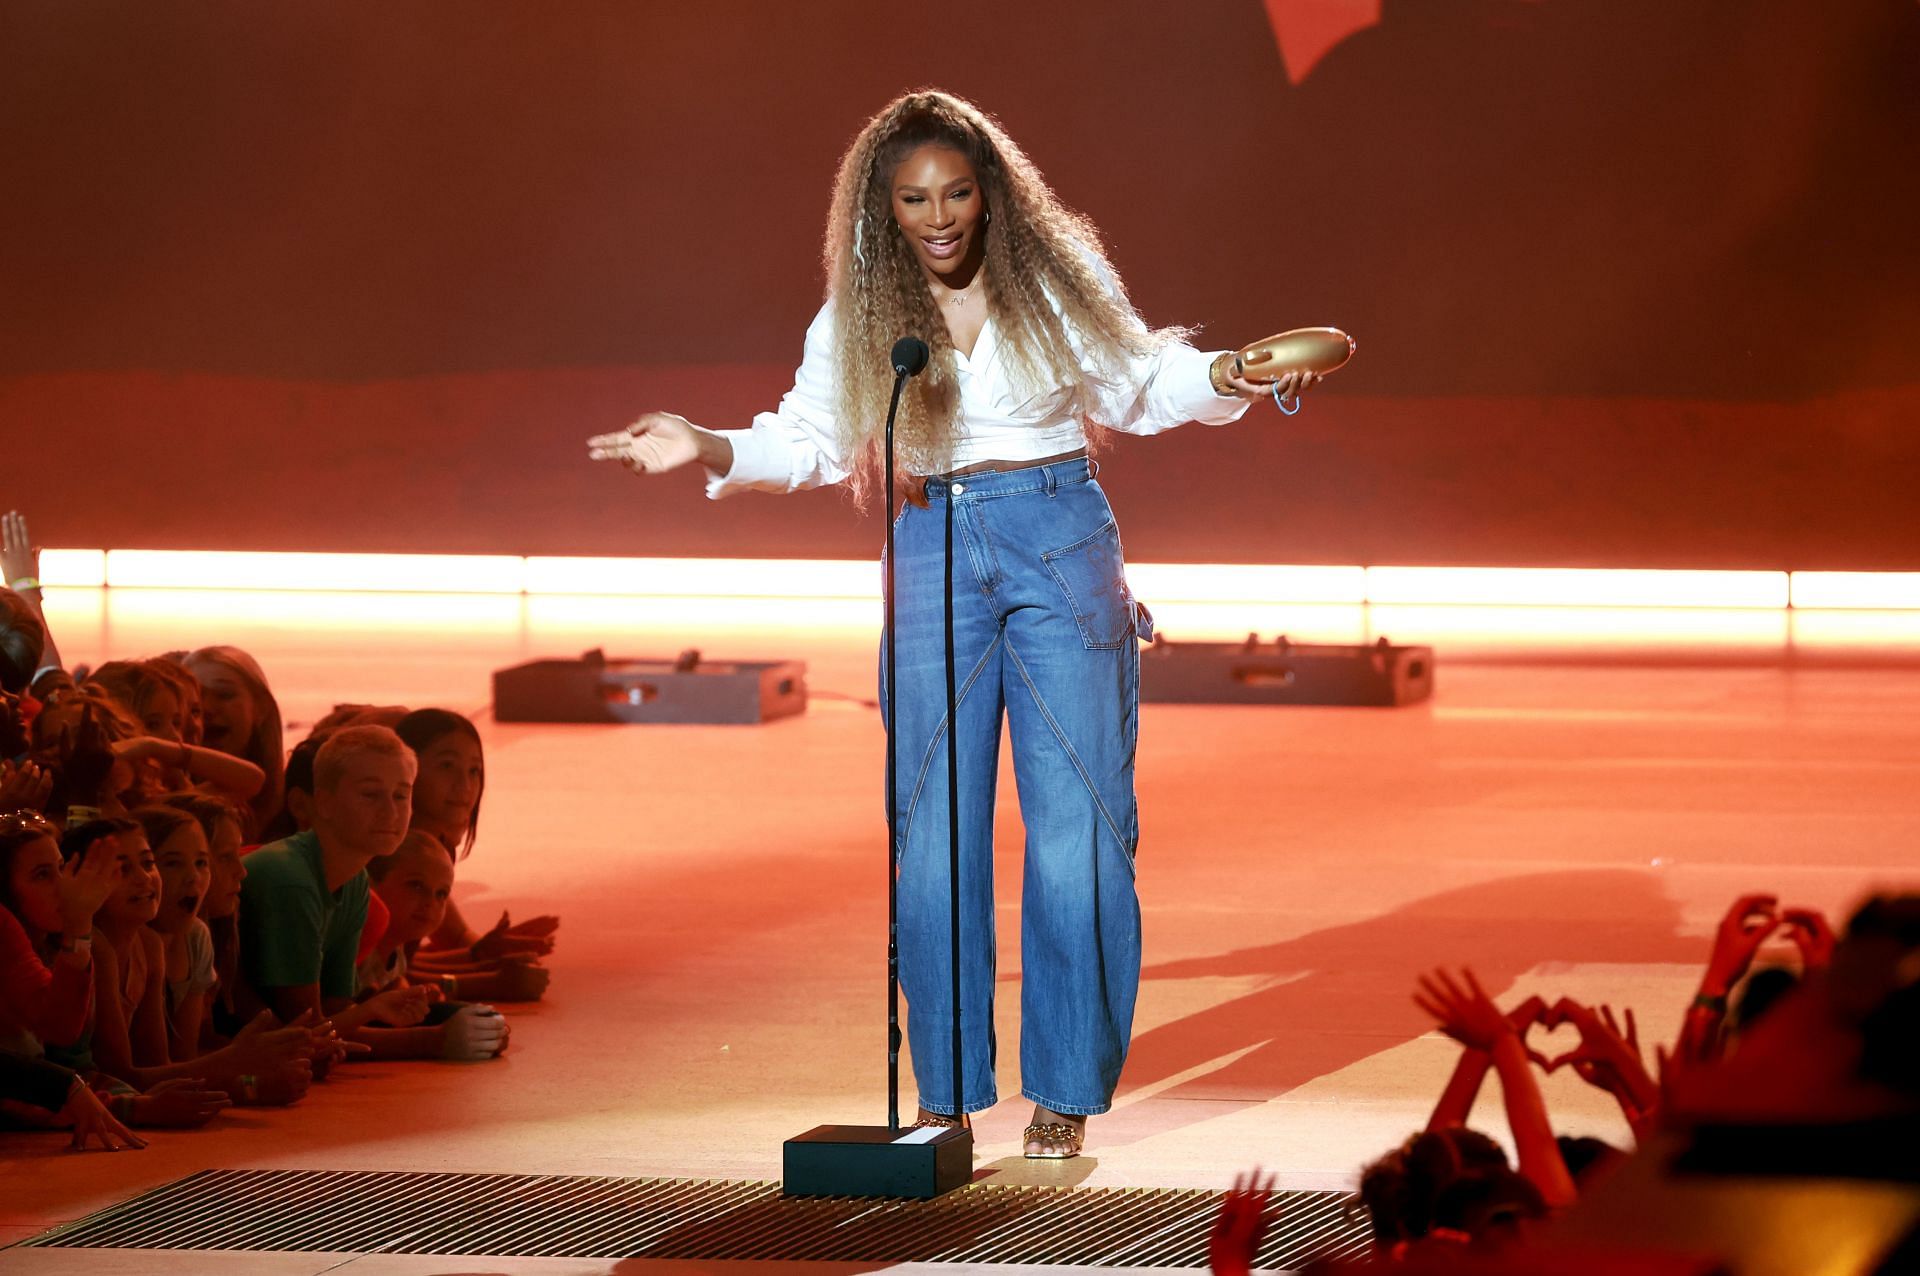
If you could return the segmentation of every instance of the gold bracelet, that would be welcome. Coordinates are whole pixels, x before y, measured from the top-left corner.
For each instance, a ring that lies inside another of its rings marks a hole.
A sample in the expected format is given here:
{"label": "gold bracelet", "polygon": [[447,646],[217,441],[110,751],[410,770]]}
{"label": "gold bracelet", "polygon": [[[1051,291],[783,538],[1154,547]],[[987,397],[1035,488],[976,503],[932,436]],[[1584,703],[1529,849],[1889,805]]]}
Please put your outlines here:
{"label": "gold bracelet", "polygon": [[1221,375],[1221,366],[1223,361],[1231,357],[1231,352],[1225,352],[1211,360],[1208,371],[1211,386],[1216,395],[1223,397],[1238,397],[1235,388],[1229,384],[1223,382]]}

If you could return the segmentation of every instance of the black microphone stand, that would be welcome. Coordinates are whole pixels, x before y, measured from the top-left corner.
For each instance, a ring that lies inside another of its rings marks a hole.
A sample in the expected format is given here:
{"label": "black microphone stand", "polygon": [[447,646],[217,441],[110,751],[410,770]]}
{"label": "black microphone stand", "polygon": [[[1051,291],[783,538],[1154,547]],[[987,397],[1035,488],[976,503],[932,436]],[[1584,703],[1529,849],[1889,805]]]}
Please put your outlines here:
{"label": "black microphone stand", "polygon": [[888,1113],[885,1127],[821,1126],[786,1142],[783,1149],[783,1192],[788,1195],[864,1196],[930,1198],[966,1184],[972,1178],[973,1140],[963,1116],[960,953],[958,764],[956,734],[956,664],[953,603],[953,501],[948,491],[945,556],[945,660],[948,751],[954,1099],[955,1126],[914,1128],[902,1135],[899,1119],[899,1053],[902,1039],[899,1023],[898,890],[898,755],[897,751],[894,498],[895,476],[894,426],[905,382],[924,368],[930,352],[923,341],[903,337],[891,351],[895,377],[884,434],[884,512],[886,524],[883,578],[888,916]]}

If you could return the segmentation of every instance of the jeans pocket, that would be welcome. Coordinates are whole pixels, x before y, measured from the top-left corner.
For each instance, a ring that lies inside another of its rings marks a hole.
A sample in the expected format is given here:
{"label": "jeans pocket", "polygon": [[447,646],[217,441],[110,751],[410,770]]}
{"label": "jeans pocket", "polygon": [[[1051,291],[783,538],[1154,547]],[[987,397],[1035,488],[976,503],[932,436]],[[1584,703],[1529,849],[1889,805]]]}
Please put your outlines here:
{"label": "jeans pocket", "polygon": [[1072,545],[1042,554],[1042,562],[1064,595],[1088,649],[1117,649],[1134,639],[1136,618],[1124,577],[1120,542],[1116,524],[1109,519],[1093,534]]}

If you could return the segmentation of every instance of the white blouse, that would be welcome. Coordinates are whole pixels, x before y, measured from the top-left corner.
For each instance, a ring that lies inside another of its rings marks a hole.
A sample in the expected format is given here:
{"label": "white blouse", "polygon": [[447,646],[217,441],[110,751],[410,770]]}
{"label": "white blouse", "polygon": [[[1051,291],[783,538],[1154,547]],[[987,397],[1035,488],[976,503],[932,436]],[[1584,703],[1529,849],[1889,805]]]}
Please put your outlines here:
{"label": "white blouse", "polygon": [[[707,496],[714,500],[746,489],[782,493],[840,482],[851,471],[834,432],[836,355],[833,346],[832,301],[817,313],[807,332],[803,358],[793,385],[775,411],[757,414],[750,428],[716,431],[732,444],[733,464],[725,475],[708,469]],[[955,350],[959,396],[954,468],[986,460],[1022,462],[1070,452],[1086,445],[1087,437],[1068,386],[1035,395],[1019,391],[992,319],[988,317],[970,357]],[[1250,406],[1247,400],[1215,394],[1207,370],[1216,353],[1203,353],[1184,343],[1170,343],[1153,354],[1129,361],[1117,374],[1097,377],[1090,383],[1097,399],[1091,417],[1098,425],[1132,434],[1155,435],[1190,420],[1217,425],[1236,421]],[[1084,356],[1084,344],[1070,331],[1070,343]]]}

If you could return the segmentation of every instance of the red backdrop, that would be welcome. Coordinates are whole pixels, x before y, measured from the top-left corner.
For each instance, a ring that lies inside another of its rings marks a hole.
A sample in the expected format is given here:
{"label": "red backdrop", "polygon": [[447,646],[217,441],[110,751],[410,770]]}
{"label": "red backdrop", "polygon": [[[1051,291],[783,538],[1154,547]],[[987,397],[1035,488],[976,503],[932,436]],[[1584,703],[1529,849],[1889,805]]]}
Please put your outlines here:
{"label": "red backdrop", "polygon": [[0,410],[9,490],[47,544],[677,554],[866,555],[880,530],[834,495],[705,503],[690,477],[645,483],[584,462],[583,437],[660,406],[712,425],[740,424],[784,389],[821,286],[816,254],[834,160],[866,115],[900,88],[937,82],[998,114],[1068,201],[1098,221],[1143,310],[1156,322],[1199,322],[1223,346],[1295,324],[1336,323],[1358,334],[1362,354],[1290,422],[1262,409],[1241,426],[1112,443],[1103,469],[1136,559],[1919,568],[1920,253],[1910,226],[1920,198],[1920,6],[1909,0],[1698,0],[1210,0],[1036,4],[983,0],[941,15],[895,5],[414,3],[315,7],[13,1],[0,12],[0,119],[9,176],[0,211]]}

